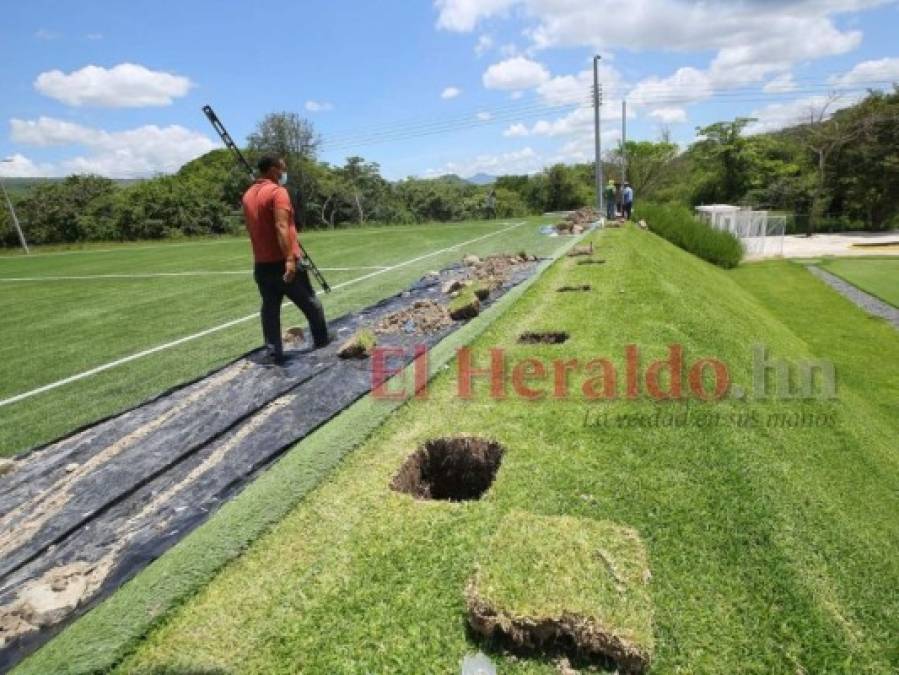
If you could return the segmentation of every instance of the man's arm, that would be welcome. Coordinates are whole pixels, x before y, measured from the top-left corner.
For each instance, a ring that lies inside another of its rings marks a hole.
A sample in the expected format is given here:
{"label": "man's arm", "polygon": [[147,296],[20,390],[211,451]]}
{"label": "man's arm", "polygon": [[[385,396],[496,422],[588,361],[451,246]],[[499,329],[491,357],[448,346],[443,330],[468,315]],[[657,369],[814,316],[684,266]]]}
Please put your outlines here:
{"label": "man's arm", "polygon": [[285,271],[284,280],[287,284],[295,278],[296,270],[296,260],[293,253],[293,244],[291,236],[290,220],[290,210],[276,207],[274,210],[275,226],[279,247],[285,259]]}

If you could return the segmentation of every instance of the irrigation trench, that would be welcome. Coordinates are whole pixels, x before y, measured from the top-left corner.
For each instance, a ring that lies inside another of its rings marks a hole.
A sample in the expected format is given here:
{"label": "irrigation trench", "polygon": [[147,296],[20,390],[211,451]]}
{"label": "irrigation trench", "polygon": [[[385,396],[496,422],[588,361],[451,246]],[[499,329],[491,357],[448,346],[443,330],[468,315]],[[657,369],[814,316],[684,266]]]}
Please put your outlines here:
{"label": "irrigation trench", "polygon": [[[66,624],[103,599],[191,531],[287,449],[371,390],[371,361],[343,360],[335,355],[342,338],[420,300],[448,301],[440,289],[444,281],[467,273],[458,265],[444,269],[438,277],[424,277],[404,292],[331,322],[339,337],[333,345],[318,351],[296,350],[284,368],[263,366],[260,351],[252,352],[201,379],[165,393],[155,399],[28,453],[17,465],[14,473],[0,480],[0,671],[7,670],[50,638]],[[412,362],[415,345],[433,346],[462,325],[459,321],[429,335],[402,332],[379,336],[379,347],[402,347],[405,353],[387,359],[391,371]],[[483,304],[488,306],[535,272],[538,262],[518,264]]]}

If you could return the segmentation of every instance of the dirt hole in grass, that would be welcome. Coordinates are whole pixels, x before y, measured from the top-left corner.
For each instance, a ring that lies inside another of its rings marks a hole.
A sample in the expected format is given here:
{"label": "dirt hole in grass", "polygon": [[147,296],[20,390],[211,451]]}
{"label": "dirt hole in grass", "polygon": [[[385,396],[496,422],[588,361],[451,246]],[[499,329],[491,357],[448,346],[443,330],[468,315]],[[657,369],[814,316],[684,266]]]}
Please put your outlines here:
{"label": "dirt hole in grass", "polygon": [[605,264],[606,261],[602,259],[596,259],[591,258],[582,260],[577,263],[579,265],[596,265]]}
{"label": "dirt hole in grass", "polygon": [[447,437],[428,440],[408,458],[391,482],[391,489],[408,494],[418,499],[457,501],[468,501],[480,499],[493,483],[504,453],[504,447],[495,441],[474,437]]}
{"label": "dirt hole in grass", "polygon": [[557,292],[561,293],[570,292],[587,292],[592,290],[592,286],[588,284],[580,285],[568,286],[570,285],[563,286],[557,289]]}
{"label": "dirt hole in grass", "polygon": [[567,341],[570,337],[567,332],[549,331],[530,331],[521,334],[518,339],[518,342],[524,344],[561,344]]}

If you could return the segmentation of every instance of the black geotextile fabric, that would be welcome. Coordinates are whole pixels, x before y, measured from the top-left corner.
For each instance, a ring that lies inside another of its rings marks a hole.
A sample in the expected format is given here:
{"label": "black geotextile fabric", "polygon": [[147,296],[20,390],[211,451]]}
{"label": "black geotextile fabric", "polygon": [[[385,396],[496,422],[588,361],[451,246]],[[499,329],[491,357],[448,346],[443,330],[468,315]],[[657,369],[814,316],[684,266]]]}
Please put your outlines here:
{"label": "black geotextile fabric", "polygon": [[[22,595],[35,584],[63,586],[75,582],[85,591],[77,605],[28,622],[44,624],[14,639],[4,638],[0,623],[0,669],[7,669],[50,638],[65,624],[108,595],[197,526],[284,451],[371,390],[370,360],[339,359],[336,354],[340,343],[359,328],[373,326],[380,318],[427,299],[448,303],[440,287],[449,278],[463,277],[467,269],[458,264],[415,283],[407,291],[330,322],[339,339],[322,350],[295,350],[284,367],[263,366],[261,350],[250,353],[203,378],[27,454],[13,474],[0,481],[0,621],[22,613]],[[411,362],[416,344],[431,347],[463,324],[456,321],[435,334],[403,333],[379,335],[378,346],[404,348],[404,356],[392,356],[387,362],[391,371]],[[515,265],[506,281],[481,305],[488,306],[535,271],[537,262]]]}

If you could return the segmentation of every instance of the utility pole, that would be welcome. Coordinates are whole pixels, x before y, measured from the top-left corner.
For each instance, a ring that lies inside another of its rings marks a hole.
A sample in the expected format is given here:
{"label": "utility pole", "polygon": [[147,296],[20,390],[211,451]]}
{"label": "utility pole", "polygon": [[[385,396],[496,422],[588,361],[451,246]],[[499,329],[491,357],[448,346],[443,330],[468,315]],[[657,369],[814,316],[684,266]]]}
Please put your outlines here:
{"label": "utility pole", "polygon": [[602,93],[600,89],[598,73],[598,66],[601,56],[595,55],[593,61],[593,92],[594,114],[595,146],[595,164],[596,198],[597,208],[600,214],[604,213],[603,174],[601,155],[600,109],[602,102]]}
{"label": "utility pole", "polygon": [[626,152],[627,132],[627,111],[626,100],[622,100],[622,141],[621,150],[622,164],[621,168],[622,174],[622,186],[627,180],[627,156]]}
{"label": "utility pole", "polygon": [[[14,208],[10,198],[6,190],[1,177],[0,179],[0,185],[13,221],[14,226],[18,235],[21,244],[26,254],[30,254],[28,246],[19,222]],[[14,160],[7,158],[0,161],[4,163],[10,163]]]}

